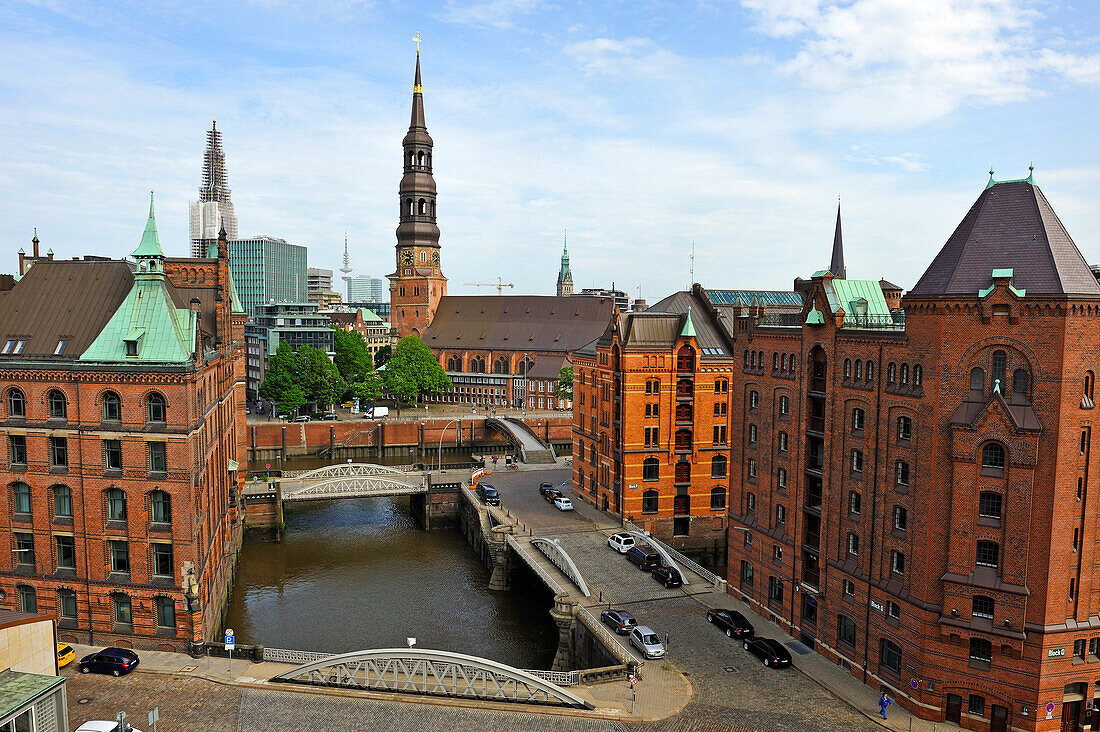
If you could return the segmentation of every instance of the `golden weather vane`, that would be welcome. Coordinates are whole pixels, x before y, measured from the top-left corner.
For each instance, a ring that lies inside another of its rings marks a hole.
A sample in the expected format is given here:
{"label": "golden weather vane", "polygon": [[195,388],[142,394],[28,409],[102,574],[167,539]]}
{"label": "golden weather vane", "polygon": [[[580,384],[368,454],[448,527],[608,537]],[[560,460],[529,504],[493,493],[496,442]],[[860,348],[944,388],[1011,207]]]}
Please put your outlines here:
{"label": "golden weather vane", "polygon": [[420,44],[422,39],[421,38],[420,31],[418,30],[415,36],[412,37],[412,40],[416,43],[417,47],[417,52],[419,55],[420,49]]}

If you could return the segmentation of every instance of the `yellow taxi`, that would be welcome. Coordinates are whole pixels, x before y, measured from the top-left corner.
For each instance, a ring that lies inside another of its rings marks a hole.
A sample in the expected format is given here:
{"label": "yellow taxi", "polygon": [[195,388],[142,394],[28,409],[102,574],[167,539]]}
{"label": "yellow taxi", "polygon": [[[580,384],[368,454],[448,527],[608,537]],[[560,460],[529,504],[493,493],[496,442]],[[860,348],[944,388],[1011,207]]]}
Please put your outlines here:
{"label": "yellow taxi", "polygon": [[64,644],[57,644],[56,648],[58,664],[58,668],[62,668],[75,660],[75,651],[71,646]]}

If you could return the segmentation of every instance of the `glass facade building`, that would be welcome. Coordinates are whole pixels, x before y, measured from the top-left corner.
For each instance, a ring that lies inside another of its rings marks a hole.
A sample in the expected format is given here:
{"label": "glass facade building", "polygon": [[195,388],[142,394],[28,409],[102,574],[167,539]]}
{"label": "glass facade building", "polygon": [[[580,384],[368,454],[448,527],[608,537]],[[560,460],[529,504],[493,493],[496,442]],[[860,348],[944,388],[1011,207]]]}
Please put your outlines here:
{"label": "glass facade building", "polygon": [[290,244],[283,239],[267,236],[259,236],[254,238],[229,240],[229,264],[244,311],[251,316],[255,315],[257,306],[267,303],[292,302],[301,303],[307,299],[308,278],[307,273],[307,247]]}

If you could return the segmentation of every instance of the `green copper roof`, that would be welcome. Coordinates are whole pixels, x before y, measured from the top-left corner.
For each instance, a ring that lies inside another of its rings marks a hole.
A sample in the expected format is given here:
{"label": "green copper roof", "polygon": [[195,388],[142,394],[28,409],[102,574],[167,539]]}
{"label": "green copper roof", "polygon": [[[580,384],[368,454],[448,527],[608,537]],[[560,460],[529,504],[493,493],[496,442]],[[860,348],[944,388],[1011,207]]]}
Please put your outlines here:
{"label": "green copper roof", "polygon": [[807,325],[816,326],[824,325],[824,319],[822,313],[817,309],[815,304],[811,309],[807,315],[806,322]]}
{"label": "green copper roof", "polygon": [[231,270],[227,268],[229,279],[229,289],[231,304],[231,312],[237,314],[244,314],[244,310],[236,289],[234,279]]}
{"label": "green copper roof", "polygon": [[[991,275],[992,279],[1004,278],[1013,279],[1014,270],[1010,268],[996,269],[992,270]],[[1026,289],[1014,287],[1010,281],[1008,288],[1017,297],[1022,298],[1026,296]],[[978,297],[983,298],[990,294],[994,289],[995,285],[991,284],[987,287],[979,290]]]}
{"label": "green copper roof", "polygon": [[1029,165],[1029,175],[1025,178],[1017,179],[995,180],[993,179],[994,171],[992,167],[989,171],[989,179],[986,186],[986,190],[998,184],[1024,182],[1034,186],[1034,177],[1033,173],[1034,169],[1034,165]]}
{"label": "green copper roof", "polygon": [[150,208],[147,223],[140,243],[137,249],[133,252],[132,256],[136,258],[141,257],[156,257],[163,258],[164,254],[161,248],[154,215],[153,194],[151,191],[150,196]]}
{"label": "green copper roof", "polygon": [[696,334],[691,315],[691,310],[689,305],[684,324],[681,331],[680,336],[685,338],[689,337],[694,338]]}
{"label": "green copper roof", "polygon": [[362,314],[362,319],[366,322],[382,322],[382,320],[375,312],[366,309],[360,308],[359,310]]}
{"label": "green copper roof", "polygon": [[[80,357],[80,361],[150,363],[186,363],[190,361],[197,327],[197,320],[191,310],[175,308],[161,280],[136,278],[129,293],[114,315],[89,347]],[[136,342],[136,355],[127,355],[128,342]]]}
{"label": "green copper roof", "polygon": [[878,281],[835,279],[825,281],[824,286],[830,308],[834,314],[842,308],[846,316],[890,316],[891,312],[886,302]]}
{"label": "green copper roof", "polygon": [[6,670],[0,671],[0,718],[6,718],[29,703],[34,701],[54,688],[64,684],[66,679],[62,676],[44,675]]}

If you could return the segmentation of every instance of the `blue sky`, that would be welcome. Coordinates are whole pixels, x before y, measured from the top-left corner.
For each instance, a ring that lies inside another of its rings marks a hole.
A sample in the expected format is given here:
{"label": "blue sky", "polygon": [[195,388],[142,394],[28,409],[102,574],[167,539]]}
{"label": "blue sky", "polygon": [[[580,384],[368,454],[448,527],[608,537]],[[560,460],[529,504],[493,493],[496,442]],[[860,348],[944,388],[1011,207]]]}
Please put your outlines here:
{"label": "blue sky", "polygon": [[517,293],[552,293],[565,228],[577,287],[616,285],[653,301],[689,283],[691,242],[696,245],[695,280],[709,287],[779,289],[828,264],[837,197],[842,197],[849,277],[889,279],[910,288],[980,192],[993,165],[998,179],[1026,177],[1028,164],[1089,262],[1100,262],[1100,150],[1095,139],[1100,63],[1100,13],[1089,5],[1031,0],[703,0],[618,2],[515,0],[416,2],[325,0],[318,2],[2,2],[0,8],[0,234],[10,257],[0,271],[13,271],[18,246],[28,247],[33,226],[58,256],[129,254],[141,239],[148,190],[156,190],[160,238],[170,256],[187,250],[187,203],[197,196],[205,129],[217,114],[242,234],[269,233],[309,247],[311,265],[338,269],[347,228],[356,275],[392,272],[402,137],[407,130],[416,29],[421,31],[427,120],[434,141],[444,268],[452,293],[493,291],[462,283],[509,280]]}

